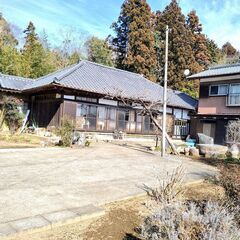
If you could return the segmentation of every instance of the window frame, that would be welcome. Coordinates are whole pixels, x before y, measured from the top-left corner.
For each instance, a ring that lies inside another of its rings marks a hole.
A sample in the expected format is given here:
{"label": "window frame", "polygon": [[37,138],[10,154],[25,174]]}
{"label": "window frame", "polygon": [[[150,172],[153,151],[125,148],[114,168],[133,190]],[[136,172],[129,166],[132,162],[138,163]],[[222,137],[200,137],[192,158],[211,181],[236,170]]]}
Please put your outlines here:
{"label": "window frame", "polygon": [[[230,102],[230,98],[233,94],[234,95],[234,93],[231,93],[230,90],[233,85],[239,85],[240,87],[240,83],[232,83],[230,84],[229,85],[229,89],[227,99],[227,106],[232,107],[236,106],[236,107],[240,106],[240,102],[236,104],[231,104]],[[240,96],[240,93],[235,93],[235,94],[239,94]]]}
{"label": "window frame", "polygon": [[[227,96],[229,92],[229,84],[213,84],[215,85],[210,85],[209,88],[209,96]],[[219,87],[222,86],[226,86],[227,88],[227,93],[221,94],[219,94]],[[211,89],[212,87],[216,87],[217,85],[218,89],[218,93],[217,94],[213,94],[211,93]]]}

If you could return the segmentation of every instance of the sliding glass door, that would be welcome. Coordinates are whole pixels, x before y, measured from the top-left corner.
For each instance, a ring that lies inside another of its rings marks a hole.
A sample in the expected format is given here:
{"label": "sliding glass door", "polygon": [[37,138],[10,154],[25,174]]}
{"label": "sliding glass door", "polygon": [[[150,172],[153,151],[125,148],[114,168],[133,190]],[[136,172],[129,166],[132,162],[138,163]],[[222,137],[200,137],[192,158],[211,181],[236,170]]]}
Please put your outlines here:
{"label": "sliding glass door", "polygon": [[82,130],[114,132],[116,130],[125,132],[130,133],[144,133],[146,134],[155,132],[151,122],[149,116],[143,116],[138,114],[137,110],[118,108],[114,107],[83,103],[78,103],[76,113],[76,122],[77,128]]}

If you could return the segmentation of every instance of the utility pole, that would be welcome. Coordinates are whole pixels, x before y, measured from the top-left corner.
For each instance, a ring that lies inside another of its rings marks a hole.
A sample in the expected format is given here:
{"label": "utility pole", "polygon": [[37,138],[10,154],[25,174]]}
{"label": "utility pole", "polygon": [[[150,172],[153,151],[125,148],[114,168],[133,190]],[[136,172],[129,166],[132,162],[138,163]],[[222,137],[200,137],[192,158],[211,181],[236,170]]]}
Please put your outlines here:
{"label": "utility pole", "polygon": [[165,49],[165,64],[164,81],[163,98],[163,107],[162,124],[162,149],[161,154],[163,158],[165,156],[166,142],[166,127],[167,103],[167,81],[168,63],[168,37],[169,29],[167,24],[166,28],[166,32]]}

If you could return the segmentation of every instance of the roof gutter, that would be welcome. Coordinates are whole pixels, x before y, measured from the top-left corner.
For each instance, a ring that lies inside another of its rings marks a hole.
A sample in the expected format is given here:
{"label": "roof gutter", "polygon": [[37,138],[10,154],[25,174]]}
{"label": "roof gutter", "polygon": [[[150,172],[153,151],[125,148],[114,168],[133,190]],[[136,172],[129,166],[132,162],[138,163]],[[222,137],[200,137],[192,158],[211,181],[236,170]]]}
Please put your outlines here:
{"label": "roof gutter", "polygon": [[226,76],[230,76],[239,75],[240,73],[239,71],[238,73],[224,74],[215,75],[207,76],[198,76],[194,77],[194,75],[187,77],[188,80],[192,80],[206,78],[222,77]]}

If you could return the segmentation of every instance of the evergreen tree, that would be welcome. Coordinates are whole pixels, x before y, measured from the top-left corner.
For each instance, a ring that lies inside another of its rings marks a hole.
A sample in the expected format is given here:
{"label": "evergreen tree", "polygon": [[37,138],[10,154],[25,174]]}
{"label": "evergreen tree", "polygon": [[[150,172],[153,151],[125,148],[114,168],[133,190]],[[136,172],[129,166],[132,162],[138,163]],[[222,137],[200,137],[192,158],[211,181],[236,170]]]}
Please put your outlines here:
{"label": "evergreen tree", "polygon": [[108,44],[106,40],[103,40],[96,37],[91,37],[86,43],[87,50],[88,60],[91,61],[101,64],[110,66],[114,66],[113,59],[113,54],[111,49],[110,49]]}
{"label": "evergreen tree", "polygon": [[53,71],[54,67],[48,63],[48,55],[47,53],[40,42],[38,36],[35,31],[35,27],[32,22],[30,22],[27,28],[24,32],[26,35],[25,40],[25,44],[22,51],[22,64],[23,74],[25,77],[36,78],[40,77],[49,73]]}
{"label": "evergreen tree", "polygon": [[193,10],[188,14],[187,20],[187,24],[192,34],[192,46],[194,53],[195,59],[201,67],[199,70],[200,71],[207,68],[210,65],[211,61],[211,57],[209,51],[207,47],[207,43],[206,37],[202,32],[202,24],[200,24],[198,16],[197,17],[196,12],[197,11]]}
{"label": "evergreen tree", "polygon": [[[159,66],[164,66],[165,60],[165,33],[166,25],[168,25],[170,29],[169,38],[169,45],[168,72],[168,86],[173,89],[181,90],[195,97],[198,93],[198,89],[195,83],[188,80],[186,80],[186,76],[184,76],[184,70],[189,69],[191,73],[195,73],[199,71],[200,66],[195,59],[194,52],[192,48],[193,41],[192,34],[189,28],[186,24],[186,19],[181,10],[176,0],[172,0],[162,13],[158,12],[157,11],[155,27],[158,51],[158,59],[160,62]],[[160,82],[163,78],[164,74],[163,67],[161,72],[160,70]]]}
{"label": "evergreen tree", "polygon": [[70,65],[78,63],[82,58],[82,57],[79,52],[75,51],[77,52],[73,52],[69,57],[68,60],[68,64],[66,65]]}
{"label": "evergreen tree", "polygon": [[21,75],[20,54],[17,49],[17,46],[18,42],[16,38],[14,36],[7,21],[3,18],[2,14],[0,12],[0,72],[5,74],[16,75]]}
{"label": "evergreen tree", "polygon": [[237,52],[237,51],[232,45],[230,42],[226,42],[222,47],[222,52],[228,57],[232,57],[236,56]]}
{"label": "evergreen tree", "polygon": [[155,76],[156,60],[156,56],[154,46],[154,35],[152,27],[152,13],[150,7],[145,0],[125,0],[121,8],[121,12],[117,22],[113,24],[113,28],[116,34],[116,38],[113,39],[112,44],[116,48],[117,52],[117,66],[120,68],[141,74],[142,74],[147,78],[153,81],[157,80]]}
{"label": "evergreen tree", "polygon": [[206,38],[206,45],[208,49],[210,56],[210,61],[212,64],[216,63],[214,64],[222,63],[223,59],[223,54],[221,50],[214,41],[208,38]]}
{"label": "evergreen tree", "polygon": [[21,60],[21,56],[17,49],[14,46],[10,45],[7,44],[7,45],[2,44],[1,39],[0,41],[0,73],[2,73],[12,75],[17,75],[21,76],[22,75]]}

